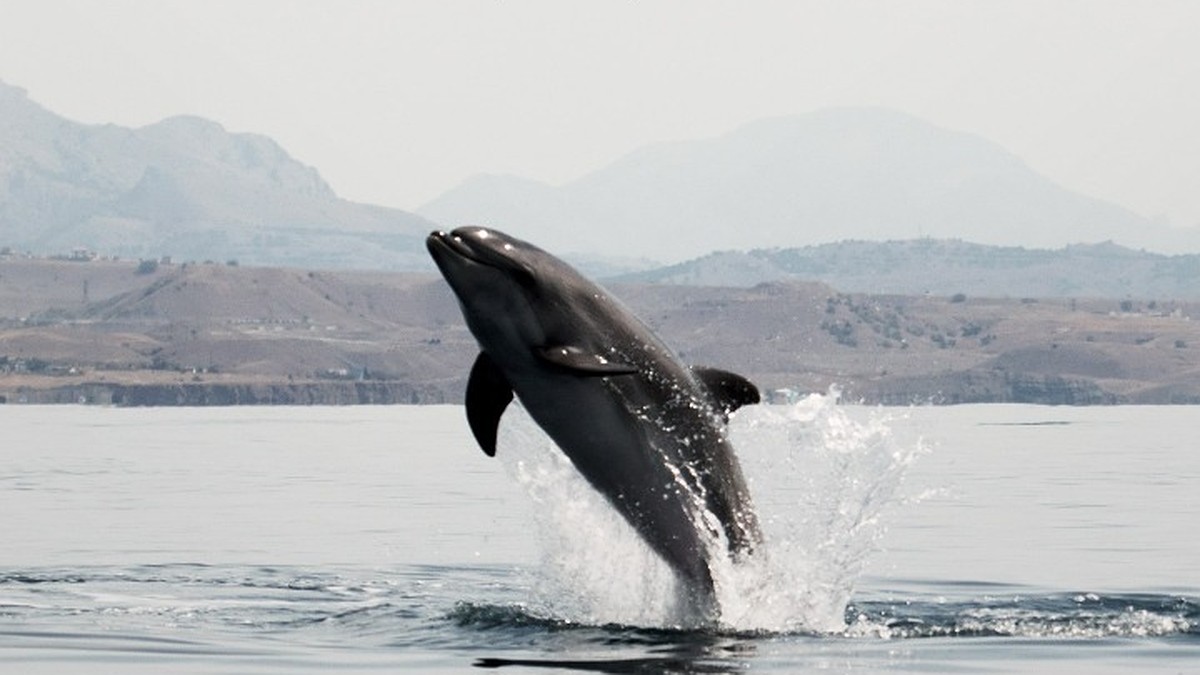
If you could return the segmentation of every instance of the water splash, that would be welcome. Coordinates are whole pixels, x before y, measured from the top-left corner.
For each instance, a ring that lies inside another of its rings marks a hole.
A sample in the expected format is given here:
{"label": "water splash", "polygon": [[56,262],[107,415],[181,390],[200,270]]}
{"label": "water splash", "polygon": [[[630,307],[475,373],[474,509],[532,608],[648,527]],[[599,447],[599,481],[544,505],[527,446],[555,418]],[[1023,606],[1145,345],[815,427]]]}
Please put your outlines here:
{"label": "water splash", "polygon": [[686,620],[679,606],[675,575],[593,487],[588,484],[567,458],[516,402],[508,409],[500,427],[497,456],[530,497],[541,545],[541,559],[536,574],[531,610],[572,623],[587,625],[619,624],[649,626],[678,624]]}
{"label": "water splash", "polygon": [[[845,610],[855,583],[882,530],[880,517],[895,495],[906,468],[922,450],[919,444],[907,448],[894,440],[885,417],[878,413],[866,422],[853,420],[832,394],[811,396],[791,406],[748,406],[733,416],[729,433],[741,461],[762,522],[766,543],[753,559],[737,565],[720,555],[714,558],[722,628],[733,631],[841,633],[846,627]],[[690,625],[671,571],[587,482],[522,409],[514,406],[506,416],[499,437],[506,468],[530,496],[543,549],[530,610],[585,625],[620,624],[638,626],[676,627]]]}
{"label": "water splash", "polygon": [[754,494],[765,496],[757,504],[767,542],[766,555],[753,567],[728,566],[722,596],[723,620],[737,630],[840,632],[845,626],[845,609],[865,565],[883,533],[885,510],[896,498],[907,468],[925,449],[920,443],[902,444],[892,434],[889,415],[879,410],[856,410],[867,418],[859,421],[837,403],[836,392],[826,396],[813,395],[790,406],[760,406],[745,408],[730,426],[731,439],[738,448]]}

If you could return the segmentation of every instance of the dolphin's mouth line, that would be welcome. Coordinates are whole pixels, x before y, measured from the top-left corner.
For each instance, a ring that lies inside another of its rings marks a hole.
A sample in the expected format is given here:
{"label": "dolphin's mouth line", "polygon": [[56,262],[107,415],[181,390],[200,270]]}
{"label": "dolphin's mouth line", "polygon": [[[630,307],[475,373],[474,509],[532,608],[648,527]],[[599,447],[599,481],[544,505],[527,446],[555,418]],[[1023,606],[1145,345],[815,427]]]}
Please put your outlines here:
{"label": "dolphin's mouth line", "polygon": [[[427,246],[437,262],[439,255],[451,255],[468,264],[473,264],[511,274],[523,281],[532,281],[534,272],[526,265],[519,261],[513,259],[507,255],[473,243],[469,239],[458,235],[454,232],[434,231],[427,239]],[[504,248],[509,249],[512,247],[506,244]]]}
{"label": "dolphin's mouth line", "polygon": [[451,233],[436,231],[428,235],[427,244],[431,249],[436,246],[445,251],[471,262],[487,265],[486,261],[481,258],[462,238]]}

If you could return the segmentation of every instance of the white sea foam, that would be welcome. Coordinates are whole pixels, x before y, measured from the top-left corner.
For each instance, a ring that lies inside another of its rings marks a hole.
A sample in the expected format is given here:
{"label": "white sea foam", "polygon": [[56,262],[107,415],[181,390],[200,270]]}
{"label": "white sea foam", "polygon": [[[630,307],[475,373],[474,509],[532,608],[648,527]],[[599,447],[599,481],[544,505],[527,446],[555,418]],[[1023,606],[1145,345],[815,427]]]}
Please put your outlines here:
{"label": "white sea foam", "polygon": [[[921,453],[921,444],[903,445],[895,440],[882,412],[858,422],[831,395],[814,395],[791,405],[746,407],[734,414],[729,431],[754,496],[770,494],[773,499],[756,501],[766,543],[750,560],[736,564],[719,555],[714,570],[723,628],[736,631],[837,632],[845,629],[844,611],[855,584],[882,531],[881,517],[896,495],[907,466]],[[686,626],[693,621],[680,602],[673,573],[589,484],[519,406],[514,406],[501,424],[499,457],[532,500],[543,551],[531,609],[568,621],[594,625],[610,623],[662,627]]]}
{"label": "white sea foam", "polygon": [[584,480],[569,460],[515,402],[506,414],[500,430],[497,456],[534,502],[533,512],[541,544],[541,562],[536,574],[533,609],[561,619],[591,625],[614,623],[651,626],[676,624],[680,619],[675,600],[677,595],[673,573],[640,538],[599,493]]}

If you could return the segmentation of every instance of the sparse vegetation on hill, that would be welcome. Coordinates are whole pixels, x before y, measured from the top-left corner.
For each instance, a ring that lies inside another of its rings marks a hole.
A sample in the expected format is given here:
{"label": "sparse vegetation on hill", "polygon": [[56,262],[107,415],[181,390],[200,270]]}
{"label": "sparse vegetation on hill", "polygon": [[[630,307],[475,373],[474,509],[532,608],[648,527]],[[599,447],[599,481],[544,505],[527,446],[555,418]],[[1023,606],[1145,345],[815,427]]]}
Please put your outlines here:
{"label": "sparse vegetation on hill", "polygon": [[[476,347],[445,284],[434,276],[371,272],[337,272],[208,264],[162,264],[139,275],[137,262],[96,261],[84,263],[9,258],[0,262],[0,401],[91,402],[127,405],[459,402]],[[1049,403],[1200,403],[1200,331],[1192,318],[1200,304],[1164,299],[992,299],[966,294],[905,296],[843,293],[821,283],[779,282],[741,288],[622,284],[611,288],[689,361],[743,372],[766,391],[823,391],[836,384],[849,399],[902,404],[917,402],[1019,401]]]}
{"label": "sparse vegetation on hill", "polygon": [[1133,250],[1110,243],[1070,246],[1053,250],[979,245],[957,240],[924,239],[882,242],[848,241],[806,247],[719,252],[672,266],[625,275],[620,280],[629,282],[732,286],[751,286],[762,282],[789,280],[820,280],[844,291],[917,295],[928,294],[960,296],[1063,298],[1154,298],[1200,299],[1200,255],[1165,255]]}

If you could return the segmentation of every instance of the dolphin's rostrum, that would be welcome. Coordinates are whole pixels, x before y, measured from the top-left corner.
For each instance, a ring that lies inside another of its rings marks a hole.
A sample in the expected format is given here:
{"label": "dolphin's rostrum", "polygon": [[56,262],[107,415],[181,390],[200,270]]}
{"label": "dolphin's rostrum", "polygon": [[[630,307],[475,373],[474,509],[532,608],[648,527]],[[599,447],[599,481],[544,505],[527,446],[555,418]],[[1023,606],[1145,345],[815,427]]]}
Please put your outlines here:
{"label": "dolphin's rostrum", "polygon": [[743,377],[722,370],[685,367],[652,331],[605,291],[559,259],[530,244],[492,229],[465,226],[450,233],[433,232],[426,246],[459,301],[466,323],[482,349],[470,373],[465,397],[469,426],[485,454],[495,455],[498,419],[515,395],[592,486],[598,490],[682,580],[691,604],[708,619],[715,618],[716,605],[711,564],[714,555],[729,555],[736,561],[748,556],[762,540],[743,475],[724,431],[727,415],[743,404],[759,402],[758,390]]}

